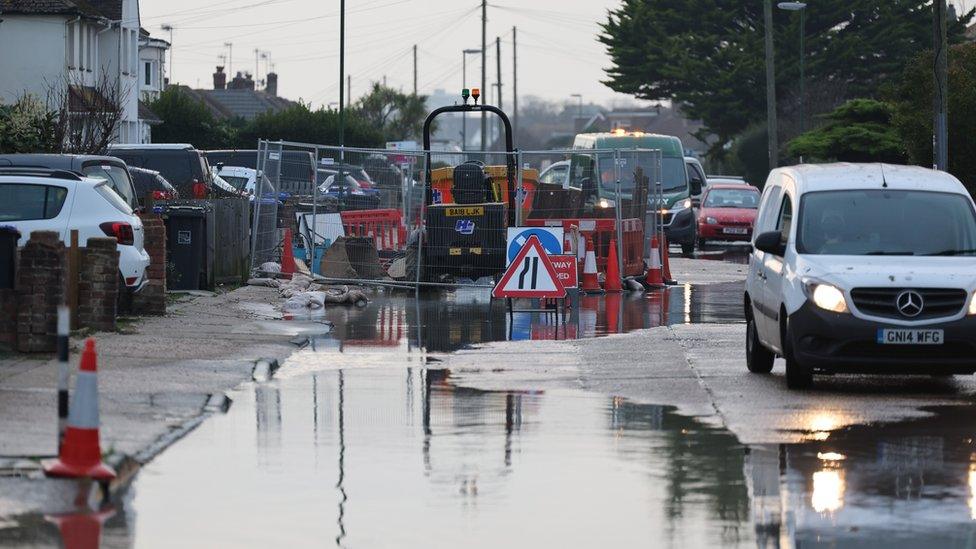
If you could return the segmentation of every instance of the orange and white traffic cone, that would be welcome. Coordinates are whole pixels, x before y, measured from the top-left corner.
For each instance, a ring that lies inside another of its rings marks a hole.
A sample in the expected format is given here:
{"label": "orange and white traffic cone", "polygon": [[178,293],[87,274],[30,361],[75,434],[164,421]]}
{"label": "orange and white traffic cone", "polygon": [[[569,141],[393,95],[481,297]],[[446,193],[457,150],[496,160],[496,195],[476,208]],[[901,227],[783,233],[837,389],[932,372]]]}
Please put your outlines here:
{"label": "orange and white traffic cone", "polygon": [[657,236],[653,235],[651,243],[651,251],[650,264],[646,278],[645,285],[649,287],[662,287],[665,285],[663,280],[660,250]]}
{"label": "orange and white traffic cone", "polygon": [[665,284],[671,285],[678,284],[672,277],[669,264],[670,246],[665,232],[662,236],[661,256],[662,260],[662,277]]}
{"label": "orange and white traffic cone", "polygon": [[116,478],[116,473],[112,468],[103,463],[99,438],[99,416],[97,374],[97,361],[94,338],[88,338],[85,343],[85,349],[82,354],[74,395],[71,401],[67,428],[58,459],[42,461],[45,474],[52,477],[89,478],[101,481],[107,481]]}
{"label": "orange and white traffic cone", "polygon": [[285,229],[284,239],[281,256],[281,274],[290,278],[296,271],[296,265],[294,257],[292,233],[290,228]]}
{"label": "orange and white traffic cone", "polygon": [[581,282],[581,291],[585,293],[602,293],[603,291],[599,283],[596,262],[596,258],[592,240],[587,234],[586,239],[586,253],[583,272]]}
{"label": "orange and white traffic cone", "polygon": [[606,292],[613,292],[617,293],[622,292],[622,280],[619,267],[618,260],[617,248],[615,239],[611,239],[609,249],[607,263],[606,278],[604,287]]}

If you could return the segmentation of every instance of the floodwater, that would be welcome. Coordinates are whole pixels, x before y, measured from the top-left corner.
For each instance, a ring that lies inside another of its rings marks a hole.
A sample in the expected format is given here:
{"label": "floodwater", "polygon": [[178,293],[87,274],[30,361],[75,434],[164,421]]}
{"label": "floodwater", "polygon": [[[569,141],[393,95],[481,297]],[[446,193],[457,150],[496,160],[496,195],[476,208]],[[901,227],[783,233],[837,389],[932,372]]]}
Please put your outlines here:
{"label": "floodwater", "polygon": [[729,432],[675,413],[672,408],[573,390],[512,392],[475,390],[461,385],[448,369],[438,369],[439,355],[488,341],[590,337],[676,323],[741,321],[740,284],[677,287],[646,295],[581,298],[563,323],[544,313],[509,313],[479,290],[464,289],[415,300],[411,295],[378,294],[366,308],[331,308],[313,320],[335,323],[328,333],[307,332],[311,344],[286,363],[271,382],[247,384],[229,394],[234,403],[226,414],[215,415],[143,468],[129,488],[108,509],[65,517],[0,517],[0,546],[89,546],[100,530],[102,547],[665,547],[972,547],[976,533],[976,406],[939,409],[931,418],[825,432],[802,444],[745,447]]}

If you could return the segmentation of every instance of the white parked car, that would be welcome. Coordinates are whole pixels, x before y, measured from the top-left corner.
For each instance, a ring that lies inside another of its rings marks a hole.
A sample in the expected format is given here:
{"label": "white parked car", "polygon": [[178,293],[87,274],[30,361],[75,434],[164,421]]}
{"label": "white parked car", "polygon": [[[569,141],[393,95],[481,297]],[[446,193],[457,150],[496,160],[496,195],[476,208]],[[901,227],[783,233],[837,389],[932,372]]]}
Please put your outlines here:
{"label": "white parked car", "polygon": [[571,162],[568,160],[562,160],[554,163],[550,165],[541,172],[538,179],[540,183],[555,184],[561,185],[563,189],[568,189],[570,177],[570,166]]}
{"label": "white parked car", "polygon": [[141,221],[129,206],[107,183],[105,179],[84,177],[73,172],[35,168],[0,168],[0,225],[15,226],[22,233],[18,245],[23,246],[33,231],[45,230],[59,233],[63,242],[69,242],[71,229],[79,230],[79,243],[83,248],[91,237],[113,237],[117,239],[120,256],[120,279],[129,290],[136,291],[143,286],[150,259],[144,248],[144,233]]}
{"label": "white parked car", "polygon": [[[258,174],[258,170],[246,167],[232,166],[219,166],[215,174],[239,191],[250,196],[252,202],[256,191],[256,185]],[[270,190],[270,185],[266,185],[265,188]]]}
{"label": "white parked car", "polygon": [[916,167],[873,164],[808,165],[776,169],[768,176],[757,219],[745,296],[747,366],[751,372],[766,373],[772,370],[775,354],[785,358],[787,387],[804,388],[811,385],[814,373],[890,373],[936,375],[971,374],[976,371],[976,207],[961,182],[947,173]]}

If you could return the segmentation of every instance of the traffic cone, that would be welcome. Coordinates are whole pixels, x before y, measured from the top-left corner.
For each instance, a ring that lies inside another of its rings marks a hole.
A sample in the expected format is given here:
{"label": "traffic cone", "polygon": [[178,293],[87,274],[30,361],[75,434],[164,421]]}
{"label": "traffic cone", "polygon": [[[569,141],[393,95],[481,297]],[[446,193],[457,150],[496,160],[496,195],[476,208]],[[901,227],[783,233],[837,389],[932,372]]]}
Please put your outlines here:
{"label": "traffic cone", "polygon": [[65,515],[45,516],[46,520],[58,526],[61,537],[62,544],[65,549],[96,549],[100,548],[101,531],[104,523],[116,513],[110,508],[103,511],[91,513],[74,513]]}
{"label": "traffic cone", "polygon": [[592,240],[587,234],[586,239],[586,252],[580,290],[585,293],[600,293],[603,291],[599,284],[597,271],[595,253]]}
{"label": "traffic cone", "polygon": [[615,239],[611,239],[607,262],[606,278],[604,287],[606,292],[622,292],[622,280],[620,273],[618,261],[617,248]]}
{"label": "traffic cone", "polygon": [[116,478],[116,472],[102,462],[99,438],[99,416],[95,340],[89,337],[86,341],[79,368],[74,395],[71,401],[67,429],[57,460],[44,460],[42,464],[46,475],[54,477],[89,478],[101,481],[106,481]]}
{"label": "traffic cone", "polygon": [[665,283],[665,284],[672,285],[677,284],[677,281],[672,278],[669,263],[670,248],[666,233],[662,235],[663,244],[661,248],[662,266],[662,277]]}
{"label": "traffic cone", "polygon": [[650,266],[647,273],[645,285],[649,287],[660,287],[664,286],[664,282],[662,272],[658,239],[654,234],[651,241],[651,249]]}
{"label": "traffic cone", "polygon": [[285,231],[284,239],[281,256],[281,273],[287,277],[291,277],[296,271],[296,266],[294,257],[292,236],[291,229],[287,228]]}

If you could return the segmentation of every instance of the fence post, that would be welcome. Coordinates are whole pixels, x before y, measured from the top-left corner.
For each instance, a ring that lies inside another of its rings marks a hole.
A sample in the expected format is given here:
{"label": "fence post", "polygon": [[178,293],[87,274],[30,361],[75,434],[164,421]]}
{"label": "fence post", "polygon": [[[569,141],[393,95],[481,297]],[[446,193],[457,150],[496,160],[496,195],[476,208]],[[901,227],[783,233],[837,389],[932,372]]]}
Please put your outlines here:
{"label": "fence post", "polygon": [[516,226],[523,226],[523,216],[525,195],[523,177],[524,169],[522,151],[519,150],[514,153],[516,157],[514,162],[516,169],[517,178],[516,193]]}
{"label": "fence post", "polygon": [[[623,249],[623,238],[622,211],[623,203],[621,189],[621,150],[614,150],[614,157],[615,193],[615,232],[616,238],[615,243],[617,248],[616,252],[618,264],[618,273],[624,276],[623,260],[624,262]],[[631,200],[633,201],[636,197],[636,182]]]}
{"label": "fence post", "polygon": [[[251,240],[250,269],[252,273],[255,267],[257,247],[258,234],[260,219],[261,206],[263,199],[264,165],[264,158],[266,150],[266,141],[259,138],[258,143],[257,160],[256,164],[255,201],[254,209],[252,213],[251,232],[250,236]],[[252,275],[249,271],[248,276]]]}
{"label": "fence post", "polygon": [[68,288],[67,304],[70,314],[70,329],[79,329],[78,316],[79,292],[79,274],[80,260],[79,231],[73,228],[70,232],[70,246],[68,254]]}

